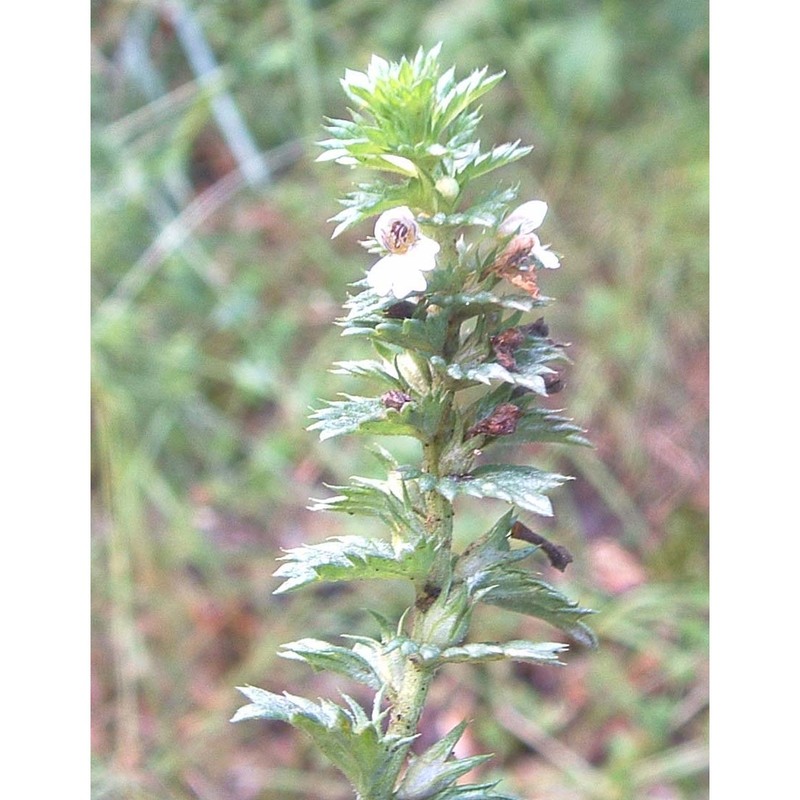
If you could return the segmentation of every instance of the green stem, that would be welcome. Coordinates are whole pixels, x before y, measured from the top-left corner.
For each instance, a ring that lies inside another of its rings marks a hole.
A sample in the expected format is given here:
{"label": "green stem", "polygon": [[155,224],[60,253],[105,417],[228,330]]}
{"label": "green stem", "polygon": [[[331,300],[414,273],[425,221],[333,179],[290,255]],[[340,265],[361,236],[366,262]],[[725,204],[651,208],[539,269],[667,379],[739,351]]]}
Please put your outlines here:
{"label": "green stem", "polygon": [[[452,551],[453,511],[452,504],[435,490],[425,494],[427,512],[425,525],[429,538],[436,543],[438,553],[423,585],[417,588],[411,639],[419,644],[424,644],[425,618],[431,605],[442,591],[448,591],[452,575]],[[405,737],[413,736],[416,732],[435,669],[409,658],[406,663],[398,694],[393,705],[388,730],[389,734]],[[452,419],[451,408],[442,415],[443,424],[432,440],[423,447],[422,471],[436,477],[440,477],[442,452],[453,432],[447,421]],[[460,333],[460,324],[449,325],[442,353],[446,360],[451,358],[458,349]],[[456,257],[454,246],[449,245],[453,252],[446,255]],[[448,245],[442,245],[444,251],[448,250]]]}

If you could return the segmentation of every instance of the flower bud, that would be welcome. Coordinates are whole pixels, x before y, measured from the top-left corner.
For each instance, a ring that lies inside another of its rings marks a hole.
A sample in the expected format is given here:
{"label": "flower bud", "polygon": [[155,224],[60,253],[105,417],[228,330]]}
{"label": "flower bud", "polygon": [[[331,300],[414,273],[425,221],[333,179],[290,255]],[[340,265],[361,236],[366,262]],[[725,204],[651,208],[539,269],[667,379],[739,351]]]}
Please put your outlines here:
{"label": "flower bud", "polygon": [[435,187],[438,193],[447,200],[454,200],[460,192],[460,187],[458,183],[453,177],[446,176],[436,180]]}
{"label": "flower bud", "polygon": [[471,614],[471,606],[468,592],[464,584],[459,584],[453,586],[437,595],[435,601],[427,608],[419,623],[418,639],[422,642],[444,648],[462,643],[467,632]]}

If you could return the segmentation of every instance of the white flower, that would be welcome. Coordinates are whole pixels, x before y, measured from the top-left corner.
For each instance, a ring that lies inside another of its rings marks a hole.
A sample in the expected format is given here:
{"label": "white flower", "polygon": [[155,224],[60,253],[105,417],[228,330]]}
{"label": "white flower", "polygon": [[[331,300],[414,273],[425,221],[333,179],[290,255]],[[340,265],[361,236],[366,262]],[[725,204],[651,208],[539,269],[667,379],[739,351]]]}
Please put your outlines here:
{"label": "white flower", "polygon": [[421,234],[419,227],[408,207],[398,207],[385,212],[378,218],[375,227],[375,239],[390,252],[370,269],[366,279],[369,284],[380,296],[394,295],[398,299],[402,299],[414,293],[424,292],[427,287],[427,281],[423,273],[434,269],[436,265],[435,257],[441,247],[437,242]]}
{"label": "white flower", "polygon": [[542,201],[534,200],[522,204],[509,214],[499,227],[499,232],[504,235],[521,234],[529,234],[542,225],[548,209],[548,204]]}
{"label": "white flower", "polygon": [[533,243],[529,253],[543,268],[554,269],[560,266],[559,258],[549,250],[549,245],[542,245],[538,237],[532,232],[543,224],[548,208],[547,203],[542,201],[534,200],[522,204],[509,214],[499,227],[498,232],[502,235],[522,235],[531,237]]}

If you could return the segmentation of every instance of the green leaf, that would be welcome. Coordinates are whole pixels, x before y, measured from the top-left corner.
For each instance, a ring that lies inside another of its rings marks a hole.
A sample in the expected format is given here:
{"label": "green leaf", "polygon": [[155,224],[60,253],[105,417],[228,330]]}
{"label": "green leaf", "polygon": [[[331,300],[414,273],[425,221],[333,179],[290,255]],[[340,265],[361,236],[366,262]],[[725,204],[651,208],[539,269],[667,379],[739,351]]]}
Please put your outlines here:
{"label": "green leaf", "polygon": [[385,317],[375,322],[362,318],[359,325],[352,325],[345,330],[346,335],[365,334],[381,341],[409,351],[414,351],[429,357],[440,352],[444,344],[448,321],[446,314],[439,314],[420,319],[411,318],[398,320]]}
{"label": "green leaf", "polygon": [[415,624],[415,636],[427,646],[433,646],[428,654],[422,654],[424,659],[428,657],[436,659],[441,649],[463,641],[468,632],[472,609],[468,589],[463,583],[454,583],[442,588],[426,611]]}
{"label": "green leaf", "polygon": [[448,734],[418,757],[411,757],[409,765],[402,781],[395,795],[396,800],[423,800],[437,795],[445,789],[452,786],[458,778],[490,759],[491,755],[482,755],[449,760],[456,743],[466,729],[466,723],[461,723]]}
{"label": "green leaf", "polygon": [[284,562],[273,575],[285,579],[274,593],[278,594],[288,592],[318,581],[339,581],[406,578],[413,580],[422,578],[427,574],[433,559],[433,549],[422,540],[417,546],[398,541],[393,545],[380,539],[368,539],[356,536],[333,537],[318,545],[306,545],[288,550],[280,560]]}
{"label": "green leaf", "polygon": [[[385,319],[385,311],[398,301],[393,297],[383,297],[370,288],[349,297],[345,305],[348,310],[348,315],[339,322],[344,328],[353,323],[366,321],[379,322]],[[360,284],[355,284],[367,286],[365,281]]]}
{"label": "green leaf", "polygon": [[308,427],[309,431],[318,430],[321,441],[344,434],[360,432],[387,435],[406,435],[425,439],[424,434],[417,426],[423,422],[424,415],[414,415],[416,404],[412,401],[407,403],[399,410],[387,407],[381,398],[370,398],[347,395],[341,395],[348,399],[341,401],[327,401],[327,406],[312,413],[311,417],[317,421]]}
{"label": "green leaf", "polygon": [[456,381],[468,384],[482,383],[489,386],[494,382],[503,382],[527,388],[540,395],[547,396],[547,392],[543,374],[552,373],[552,369],[542,366],[536,371],[525,373],[510,371],[497,362],[478,362],[480,363],[465,364],[453,363],[447,366],[446,371],[447,375]]}
{"label": "green leaf", "polygon": [[553,516],[552,504],[544,492],[561,485],[571,478],[553,473],[549,473],[530,466],[512,465],[484,465],[463,476],[448,476],[439,480],[437,488],[449,501],[459,494],[464,494],[480,498],[486,497],[500,499],[544,516]]}
{"label": "green leaf", "polygon": [[596,634],[581,620],[594,612],[590,609],[581,607],[577,602],[571,600],[553,586],[532,576],[524,571],[500,567],[470,576],[466,579],[471,594],[481,602],[511,610],[541,619],[557,627],[569,635],[576,641],[588,647],[597,647]]}
{"label": "green leaf", "polygon": [[515,446],[521,444],[540,442],[571,444],[589,447],[593,447],[592,443],[584,436],[585,430],[576,424],[569,418],[561,416],[554,410],[543,408],[528,408],[517,422],[516,428],[513,433],[488,440],[487,446],[498,444]]}
{"label": "green leaf", "polygon": [[361,707],[345,696],[349,708],[344,708],[324,699],[317,703],[289,694],[278,695],[252,686],[238,687],[251,702],[237,711],[231,722],[256,719],[276,720],[286,722],[303,731],[311,737],[317,746],[350,781],[360,796],[387,796],[392,787],[385,787],[386,776],[395,774],[413,737],[400,737],[384,734],[382,730],[383,715],[375,708],[369,719]]}
{"label": "green leaf", "polygon": [[520,800],[517,797],[504,794],[496,794],[493,790],[498,782],[483,784],[474,784],[455,786],[444,789],[443,791],[430,796],[427,800]]}
{"label": "green leaf", "polygon": [[524,661],[543,664],[561,664],[557,655],[568,648],[563,643],[537,643],[521,640],[515,640],[504,643],[470,643],[460,646],[450,647],[442,651],[436,659],[437,663],[482,663],[490,661],[507,660]]}
{"label": "green leaf", "polygon": [[481,198],[478,202],[459,211],[449,214],[440,211],[424,220],[425,224],[437,226],[459,227],[467,225],[478,226],[485,228],[495,229],[503,219],[510,204],[516,199],[518,192],[517,186],[496,189]]}
{"label": "green leaf", "polygon": [[534,147],[528,146],[520,146],[520,139],[515,142],[498,145],[488,152],[479,154],[474,158],[462,164],[457,168],[456,173],[464,180],[469,181],[484,175],[494,170],[507,165],[525,156],[531,152]]}
{"label": "green leaf", "polygon": [[386,464],[392,471],[387,481],[353,477],[351,486],[339,486],[329,487],[340,493],[330,498],[314,501],[311,511],[331,511],[350,514],[360,514],[377,517],[405,541],[417,544],[427,539],[427,534],[424,524],[424,511],[419,505],[419,499],[414,493],[414,485],[409,486],[402,476],[399,467]]}
{"label": "green leaf", "polygon": [[454,568],[454,578],[465,583],[473,601],[491,604],[541,619],[554,625],[567,633],[577,641],[591,647],[596,646],[596,636],[581,619],[595,612],[576,604],[551,585],[512,565],[537,551],[538,547],[510,548],[509,536],[516,517],[510,510],[483,536],[467,548],[457,559]]}
{"label": "green leaf", "polygon": [[415,164],[407,158],[402,157],[389,154],[383,154],[378,157],[385,162],[383,168],[391,170],[410,177],[417,177],[419,172]]}
{"label": "green leaf", "polygon": [[[309,431],[318,431],[321,441],[345,434],[362,433],[395,436],[411,436],[427,443],[439,430],[441,418],[448,406],[444,395],[429,393],[414,397],[402,391],[396,390],[379,397],[371,398],[342,394],[347,400],[337,401],[324,401],[328,404],[310,415],[316,421],[308,427]],[[402,362],[398,361],[398,374],[402,370],[404,374],[399,384],[410,391],[417,391],[420,387],[419,381],[411,385],[409,371],[414,362]]]}
{"label": "green leaf", "polygon": [[371,216],[376,215],[409,201],[411,179],[394,184],[381,180],[359,184],[356,190],[345,195],[339,202],[344,206],[343,210],[331,217],[329,221],[339,223],[335,229],[331,238],[335,238],[345,231]]}
{"label": "green leaf", "polygon": [[533,546],[519,547],[512,549],[509,543],[509,538],[512,527],[516,520],[516,513],[511,509],[504,514],[487,533],[469,545],[456,561],[454,572],[457,578],[464,580],[468,576],[475,574],[500,566],[516,562],[526,558],[535,552],[540,548]]}
{"label": "green leaf", "polygon": [[384,625],[383,640],[379,642],[369,637],[350,635],[344,636],[354,641],[353,651],[369,664],[372,671],[379,678],[381,691],[385,692],[390,703],[395,703],[401,689],[409,656],[417,653],[419,649],[417,645],[405,636],[400,635],[394,636]]}
{"label": "green leaf", "polygon": [[491,89],[504,77],[505,73],[501,72],[485,78],[488,67],[477,70],[474,70],[469,76],[450,89],[437,105],[433,115],[434,130],[438,133],[447,128],[470,105]]}
{"label": "green leaf", "polygon": [[465,319],[470,317],[502,310],[511,310],[525,312],[529,312],[536,308],[547,304],[547,300],[542,298],[534,298],[527,294],[501,294],[489,291],[480,291],[472,293],[462,293],[451,295],[432,294],[428,302],[445,307],[452,307],[456,309],[459,317]]}
{"label": "green leaf", "polygon": [[353,649],[337,646],[321,640],[310,638],[306,638],[282,645],[278,655],[284,658],[301,661],[308,664],[316,671],[329,671],[343,675],[368,686],[377,691],[381,688],[382,682],[369,661]]}
{"label": "green leaf", "polygon": [[403,384],[392,366],[383,361],[367,359],[363,360],[341,361],[334,363],[335,369],[331,370],[333,374],[345,374],[372,379],[385,383],[396,389],[403,389]]}

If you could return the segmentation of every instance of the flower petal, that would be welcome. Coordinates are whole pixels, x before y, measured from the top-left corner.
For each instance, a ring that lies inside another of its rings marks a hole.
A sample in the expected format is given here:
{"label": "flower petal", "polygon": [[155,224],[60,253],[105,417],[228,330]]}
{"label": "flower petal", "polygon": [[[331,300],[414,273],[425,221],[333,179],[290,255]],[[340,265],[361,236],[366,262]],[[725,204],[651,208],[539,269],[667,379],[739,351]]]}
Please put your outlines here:
{"label": "flower petal", "polygon": [[550,269],[555,269],[560,267],[560,260],[554,253],[549,250],[549,246],[542,246],[534,248],[531,252],[531,255],[538,261],[543,268]]}
{"label": "flower petal", "polygon": [[419,227],[410,209],[405,206],[390,209],[382,213],[378,218],[375,224],[374,233],[376,240],[392,253],[399,254],[404,253],[417,242],[420,237]]}
{"label": "flower petal", "polygon": [[509,214],[507,218],[502,222],[498,229],[501,234],[510,235],[517,233],[529,234],[541,225],[547,213],[548,205],[544,201],[534,200],[522,204]]}
{"label": "flower petal", "polygon": [[403,299],[411,294],[424,292],[427,287],[427,282],[422,272],[416,269],[405,269],[394,273],[392,285],[392,291],[397,299]]}
{"label": "flower petal", "polygon": [[384,296],[388,295],[392,290],[392,285],[395,269],[392,264],[392,260],[398,257],[389,255],[379,260],[369,271],[367,275],[367,282],[379,295]]}
{"label": "flower petal", "polygon": [[434,240],[424,236],[420,236],[416,243],[408,252],[406,256],[414,259],[415,267],[420,270],[427,271],[434,269],[436,266],[435,256],[440,250],[440,244]]}

